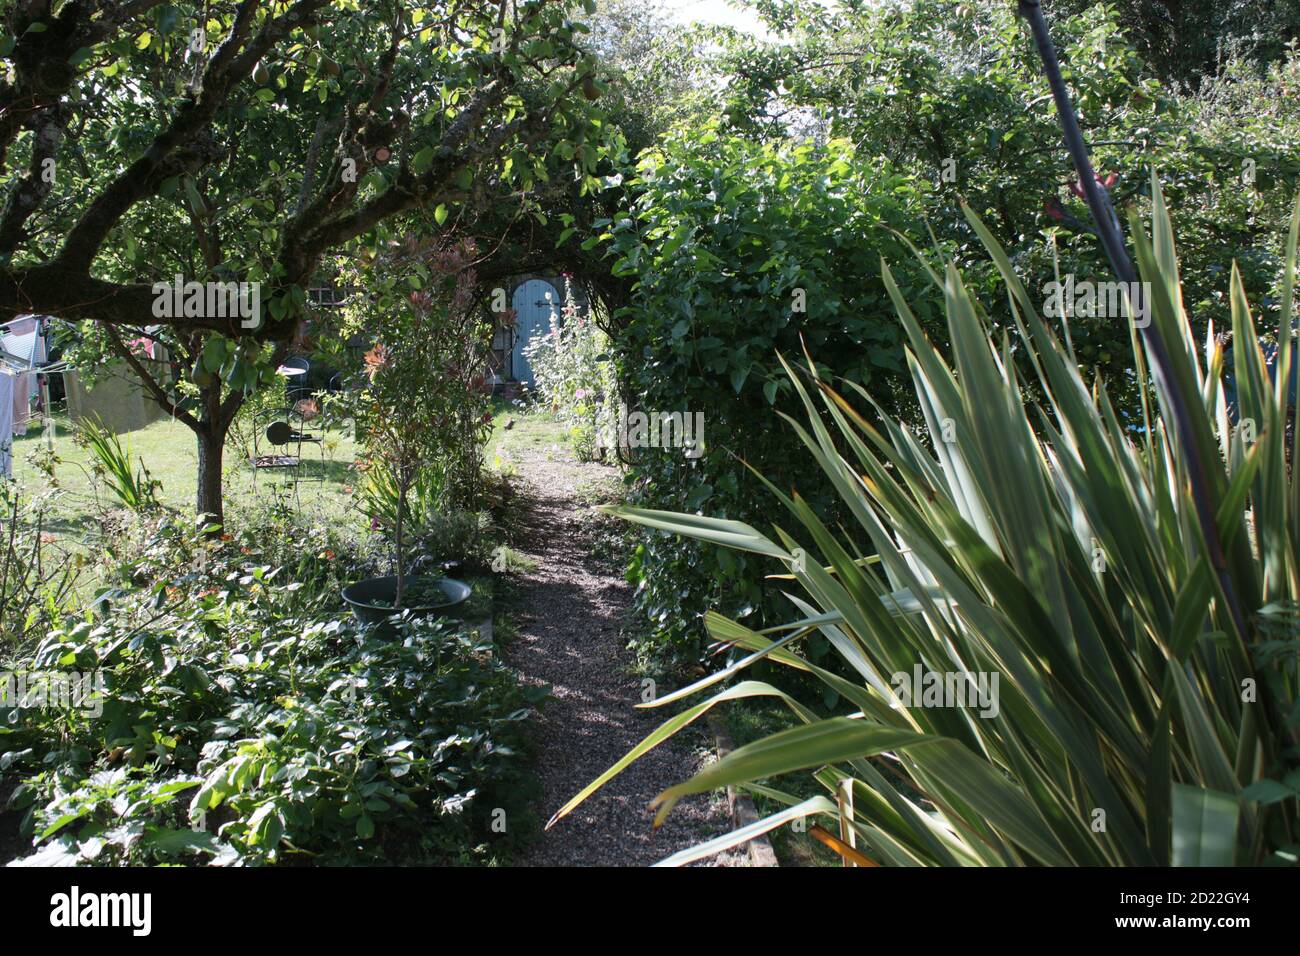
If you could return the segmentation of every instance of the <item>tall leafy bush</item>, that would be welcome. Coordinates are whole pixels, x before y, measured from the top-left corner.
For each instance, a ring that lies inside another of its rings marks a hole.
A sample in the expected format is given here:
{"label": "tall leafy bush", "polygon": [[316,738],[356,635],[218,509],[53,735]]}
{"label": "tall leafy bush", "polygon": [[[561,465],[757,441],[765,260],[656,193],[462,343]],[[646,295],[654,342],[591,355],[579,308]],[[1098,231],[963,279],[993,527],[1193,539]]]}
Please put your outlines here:
{"label": "tall leafy bush", "polygon": [[[627,182],[629,207],[589,242],[607,242],[615,274],[636,276],[630,303],[614,317],[613,353],[622,391],[631,410],[703,412],[705,455],[691,459],[680,449],[631,449],[628,478],[632,501],[645,507],[697,511],[753,521],[762,486],[735,461],[738,455],[783,487],[799,472],[792,435],[768,427],[773,410],[794,411],[798,401],[775,358],[777,351],[798,351],[805,342],[824,364],[824,372],[864,386],[887,409],[896,410],[912,402],[903,387],[902,333],[880,279],[880,256],[902,261],[908,250],[890,231],[919,222],[923,189],[914,177],[882,161],[856,156],[850,143],[766,145],[708,130],[669,137],[660,149],[642,155],[637,176]],[[638,545],[629,575],[638,583],[638,604],[664,641],[693,650],[700,634],[695,616],[714,604],[743,619],[770,597],[747,555],[701,549],[663,536],[647,533]],[[805,488],[812,501],[832,505],[829,485]],[[922,283],[918,272],[900,279],[909,288]]]}
{"label": "tall leafy bush", "polygon": [[[965,201],[1003,245],[1026,285],[1035,291],[1054,278],[1053,242],[1077,279],[1105,280],[1109,268],[1089,230],[1086,206],[1071,188],[1076,174],[1060,152],[1060,130],[1054,107],[1044,85],[1039,58],[1012,2],[979,4],[956,0],[925,0],[904,4],[823,5],[813,0],[797,0],[779,9],[792,31],[779,41],[746,40],[730,52],[729,122],[748,137],[783,141],[790,136],[790,116],[807,118],[805,133],[850,139],[862,156],[884,156],[933,186],[924,224],[919,218],[905,231],[916,238],[925,235],[925,224],[954,245],[953,256],[970,287],[990,290],[997,279],[961,209]],[[1276,294],[1290,201],[1300,183],[1300,113],[1294,103],[1300,63],[1292,52],[1266,67],[1233,60],[1193,93],[1161,81],[1126,27],[1125,3],[1044,4],[1096,169],[1114,180],[1111,192],[1120,203],[1149,198],[1148,165],[1160,167],[1179,231],[1184,296],[1198,338],[1212,320],[1220,329],[1231,323],[1227,281],[1235,258],[1250,300],[1263,303]],[[1140,401],[1130,374],[1128,333],[1106,317],[1077,315],[1070,327],[1078,359],[1088,371],[1106,375],[1119,415],[1140,419]]]}

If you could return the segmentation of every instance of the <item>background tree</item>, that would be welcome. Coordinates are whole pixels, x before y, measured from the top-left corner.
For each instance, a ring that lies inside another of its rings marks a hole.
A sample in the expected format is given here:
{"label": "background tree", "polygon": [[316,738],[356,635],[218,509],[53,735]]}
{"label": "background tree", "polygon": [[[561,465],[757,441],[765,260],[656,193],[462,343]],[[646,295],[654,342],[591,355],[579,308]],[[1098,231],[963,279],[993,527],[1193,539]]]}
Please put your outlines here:
{"label": "background tree", "polygon": [[[1256,64],[1266,64],[1282,58],[1286,47],[1300,37],[1300,4],[1292,0],[1216,0],[1210,4],[1201,0],[1113,0],[1107,5],[1115,11],[1126,36],[1161,79],[1199,86],[1205,79],[1215,77],[1237,58]],[[1062,0],[1045,8],[1057,16],[1080,14],[1098,5],[1094,0]]]}
{"label": "background tree", "polygon": [[622,180],[633,173],[638,157],[674,128],[702,128],[722,109],[717,38],[728,31],[704,27],[685,27],[671,22],[663,5],[635,0],[599,0],[586,19],[591,33],[584,40],[608,85],[600,102],[601,131],[606,146],[597,168],[598,188],[567,174],[568,147],[562,145],[541,156],[547,175],[527,197],[501,194],[490,203],[464,209],[457,226],[462,232],[475,236],[487,259],[477,267],[480,281],[490,290],[512,275],[538,271],[565,271],[599,308],[599,319],[605,322],[629,300],[634,277],[611,274],[602,249],[585,240],[602,230],[592,224],[613,217],[623,201]]}
{"label": "background tree", "polygon": [[[1108,277],[1109,269],[1094,236],[1061,144],[1056,115],[1033,47],[1011,3],[977,4],[952,0],[920,0],[907,4],[846,3],[829,10],[813,0],[762,0],[753,4],[773,30],[784,31],[781,43],[738,37],[724,52],[728,125],[756,139],[845,138],[854,143],[860,156],[883,156],[933,185],[923,224],[954,243],[969,282],[995,296],[996,280],[981,257],[959,202],[975,209],[1016,261],[1030,288],[1038,290],[1055,275],[1054,248],[1078,279]],[[1149,170],[1157,167],[1177,213],[1190,315],[1198,334],[1230,324],[1230,308],[1221,288],[1237,250],[1250,250],[1239,263],[1251,301],[1271,303],[1280,271],[1284,224],[1300,175],[1300,117],[1289,105],[1297,75],[1295,55],[1286,55],[1262,71],[1240,59],[1193,94],[1178,90],[1147,62],[1115,4],[1045,5],[1097,168],[1114,176],[1115,203],[1149,203]],[[1136,411],[1127,325],[1110,316],[1077,316],[1071,328],[1080,358],[1088,372],[1103,374],[1126,409]]]}
{"label": "background tree", "polygon": [[[441,227],[456,209],[503,191],[527,195],[544,172],[543,143],[562,150],[582,189],[589,188],[601,148],[592,123],[601,87],[568,0],[445,2],[322,0],[162,3],[28,0],[3,5],[5,74],[0,86],[0,317],[33,312],[100,324],[91,340],[144,372],[125,345],[148,326],[175,352],[190,384],[143,378],[154,397],[197,434],[200,459],[197,508],[221,519],[221,447],[233,416],[249,391],[265,383],[310,316],[306,293],[326,252],[382,244],[391,218],[420,210]],[[178,268],[186,279],[261,282],[262,322],[254,329],[212,314],[155,317],[153,282],[171,281]]]}

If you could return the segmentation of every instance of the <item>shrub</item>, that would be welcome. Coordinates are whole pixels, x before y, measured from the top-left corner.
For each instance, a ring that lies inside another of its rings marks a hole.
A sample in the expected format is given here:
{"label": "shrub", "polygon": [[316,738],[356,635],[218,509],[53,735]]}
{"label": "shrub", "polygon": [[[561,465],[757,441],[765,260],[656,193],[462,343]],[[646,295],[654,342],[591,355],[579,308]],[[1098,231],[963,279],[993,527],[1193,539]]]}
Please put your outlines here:
{"label": "shrub", "polygon": [[[846,144],[773,146],[708,132],[673,137],[640,161],[639,177],[628,182],[631,205],[605,232],[615,274],[637,274],[631,303],[617,313],[612,344],[620,385],[631,410],[703,413],[703,455],[692,459],[676,448],[645,448],[629,452],[630,502],[647,508],[709,512],[746,521],[758,519],[762,487],[735,459],[741,458],[785,488],[801,472],[791,437],[767,426],[773,411],[794,411],[796,398],[774,357],[777,351],[797,351],[804,342],[822,359],[825,372],[864,385],[887,410],[911,403],[903,389],[902,334],[880,281],[879,257],[902,258],[907,247],[889,231],[920,220],[921,186],[885,161],[866,163]],[[650,533],[639,541],[628,576],[638,585],[637,607],[658,630],[658,639],[690,652],[699,650],[699,616],[712,605],[742,619],[774,599],[775,591],[758,580],[752,557],[708,549]],[[816,506],[835,507],[828,485],[804,488]]]}
{"label": "shrub", "polygon": [[50,513],[53,499],[59,492],[53,487],[42,494],[23,499],[15,483],[0,477],[0,655],[26,646],[40,630],[62,614],[74,595],[82,575],[85,559],[81,554],[68,552],[46,528],[57,526]]}
{"label": "shrub", "polygon": [[[620,512],[633,521],[778,560],[801,586],[796,622],[760,633],[715,613],[706,622],[713,638],[752,653],[745,659],[649,706],[668,704],[718,684],[760,659],[819,676],[853,714],[826,719],[763,681],[742,681],[673,719],[561,810],[561,816],[638,755],[723,700],[766,695],[787,701],[798,724],[741,748],[657,798],[661,818],[681,796],[807,769],[827,795],[801,800],[772,785],[755,789],[788,806],[761,823],[673,858],[680,863],[805,815],[834,819],[856,853],[888,865],[1159,865],[1294,864],[1300,771],[1294,741],[1300,728],[1300,672],[1295,651],[1300,594],[1294,437],[1287,434],[1298,205],[1293,213],[1277,327],[1282,365],[1270,381],[1252,316],[1238,274],[1232,276],[1234,360],[1243,427],[1230,427],[1222,389],[1224,353],[1212,336],[1204,344],[1204,367],[1184,313],[1170,223],[1155,176],[1153,239],[1134,212],[1130,218],[1141,278],[1152,288],[1152,327],[1133,359],[1143,379],[1156,341],[1166,343],[1171,365],[1145,429],[1136,432],[1119,422],[1104,386],[1090,387],[987,229],[971,216],[1010,289],[1011,317],[1045,402],[1035,408],[1024,401],[1007,331],[991,324],[952,266],[934,279],[944,294],[955,359],[951,368],[928,340],[895,282],[886,278],[909,337],[910,366],[929,434],[924,439],[890,418],[877,430],[809,364],[807,389],[792,372],[808,425],[787,420],[854,516],[853,530],[830,528],[797,495],[771,489],[803,528],[803,541],[778,528],[772,538],[741,522],[632,509]],[[800,641],[815,630],[824,634],[857,676],[848,681],[799,655]],[[1206,463],[1214,527],[1200,527],[1190,491],[1193,455]],[[992,698],[962,705],[977,675]],[[1190,445],[1174,437],[1176,406],[1183,406]],[[1218,567],[1210,542],[1217,536],[1227,557]],[[929,696],[935,680],[961,696]]]}
{"label": "shrub", "polygon": [[369,290],[349,300],[344,335],[363,334],[375,343],[364,355],[365,388],[356,393],[357,429],[366,450],[365,468],[384,472],[371,486],[392,489],[396,496],[392,524],[397,581],[396,606],[402,607],[406,566],[404,533],[409,510],[408,499],[417,482],[423,482],[444,509],[476,504],[481,485],[483,446],[491,424],[485,375],[491,329],[476,305],[475,251],[471,241],[452,246],[412,240],[394,249],[351,284]]}
{"label": "shrub", "polygon": [[76,425],[75,441],[89,452],[91,460],[90,472],[95,488],[103,484],[122,507],[137,512],[149,510],[158,507],[158,492],[162,484],[151,477],[141,458],[133,470],[129,440],[124,448],[117,435],[107,429],[99,419],[85,418]]}
{"label": "shrub", "polygon": [[[449,508],[445,503],[435,472],[427,470],[418,474],[407,494],[405,514],[405,547],[407,552],[427,556],[438,563],[450,561],[484,564],[491,546],[492,520],[489,512]],[[371,519],[373,529],[389,533],[395,529],[400,497],[389,472],[379,469],[367,469],[359,488],[362,511]]]}
{"label": "shrub", "polygon": [[380,640],[319,600],[332,589],[323,567],[350,557],[322,551],[296,569],[300,579],[260,562],[261,555],[238,539],[212,543],[202,532],[160,521],[137,562],[121,569],[120,586],[99,608],[101,617],[75,614],[50,629],[32,655],[0,661],[0,672],[100,674],[104,693],[71,707],[7,700],[0,707],[0,771],[19,782],[9,805],[24,812],[23,830],[36,844],[28,863],[155,864],[180,861],[228,864],[485,861],[505,853],[528,832],[527,787],[520,776],[524,722],[539,694],[521,689],[488,643],[453,622],[404,618],[399,640]]}

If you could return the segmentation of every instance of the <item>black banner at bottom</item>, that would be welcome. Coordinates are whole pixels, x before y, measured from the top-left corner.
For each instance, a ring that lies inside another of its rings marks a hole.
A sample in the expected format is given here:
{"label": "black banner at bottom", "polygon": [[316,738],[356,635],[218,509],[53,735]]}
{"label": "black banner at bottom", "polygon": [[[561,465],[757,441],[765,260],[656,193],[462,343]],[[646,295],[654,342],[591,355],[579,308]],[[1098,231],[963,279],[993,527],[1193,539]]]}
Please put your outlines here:
{"label": "black banner at bottom", "polygon": [[514,938],[537,943],[543,930],[554,943],[585,946],[612,944],[611,920],[623,945],[640,938],[658,947],[698,935],[697,921],[713,922],[729,942],[752,934],[761,943],[774,922],[845,929],[851,921],[885,921],[895,932],[934,942],[996,927],[999,940],[1041,940],[1045,928],[1071,939],[1130,936],[1184,938],[1193,934],[1220,939],[1260,929],[1277,934],[1292,926],[1299,881],[1295,870],[864,870],[856,875],[840,869],[771,870],[753,875],[716,869],[674,874],[632,870],[528,869],[8,869],[0,869],[0,920],[9,933],[109,938],[131,949],[236,934],[236,939],[272,942],[374,945],[376,933],[407,932],[420,925],[439,933],[487,935],[493,943]]}

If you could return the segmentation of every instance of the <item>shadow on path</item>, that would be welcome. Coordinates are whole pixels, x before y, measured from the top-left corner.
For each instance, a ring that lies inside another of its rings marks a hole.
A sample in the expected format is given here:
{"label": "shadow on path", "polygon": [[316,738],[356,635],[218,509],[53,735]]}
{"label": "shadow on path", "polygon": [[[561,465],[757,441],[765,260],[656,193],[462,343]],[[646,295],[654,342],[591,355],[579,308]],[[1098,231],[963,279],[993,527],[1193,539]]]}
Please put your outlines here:
{"label": "shadow on path", "polygon": [[[521,479],[522,525],[515,546],[539,565],[521,581],[518,608],[528,615],[504,654],[526,682],[551,684],[553,698],[545,703],[537,727],[538,748],[536,769],[543,793],[539,816],[544,820],[620,758],[674,711],[637,711],[642,685],[628,670],[631,656],[619,631],[633,594],[617,567],[593,556],[581,516],[587,506],[579,502],[579,489],[599,481],[612,483],[608,467],[523,453],[517,459]],[[543,835],[521,862],[527,865],[647,865],[731,828],[725,800],[719,793],[681,800],[660,830],[652,833],[649,803],[664,788],[685,779],[700,766],[704,734],[680,735],[646,754]],[[741,857],[725,855],[713,862],[727,865]]]}

